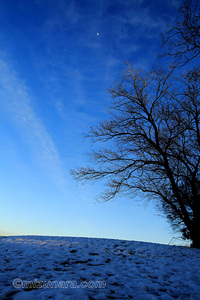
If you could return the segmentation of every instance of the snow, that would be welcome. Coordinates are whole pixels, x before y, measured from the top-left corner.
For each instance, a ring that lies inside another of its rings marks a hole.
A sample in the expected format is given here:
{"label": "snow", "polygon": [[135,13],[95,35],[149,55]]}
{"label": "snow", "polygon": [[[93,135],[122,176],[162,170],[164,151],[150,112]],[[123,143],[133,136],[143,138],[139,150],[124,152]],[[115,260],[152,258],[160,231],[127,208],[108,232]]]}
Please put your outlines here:
{"label": "snow", "polygon": [[148,300],[160,299],[164,300],[177,299],[200,299],[200,250],[183,247],[162,245],[150,243],[131,241],[109,239],[87,238],[59,237],[29,236],[15,236],[11,237],[0,237],[0,264],[1,268],[0,275],[0,299],[11,299],[15,300],[56,299],[86,300],[99,299],[127,299]]}

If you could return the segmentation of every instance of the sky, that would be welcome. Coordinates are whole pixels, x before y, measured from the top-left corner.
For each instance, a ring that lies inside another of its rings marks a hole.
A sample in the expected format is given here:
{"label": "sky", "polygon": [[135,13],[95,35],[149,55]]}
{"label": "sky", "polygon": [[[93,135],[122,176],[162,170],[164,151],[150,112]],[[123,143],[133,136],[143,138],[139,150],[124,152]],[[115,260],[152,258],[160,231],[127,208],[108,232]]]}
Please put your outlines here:
{"label": "sky", "polygon": [[109,117],[107,110],[111,101],[107,90],[120,75],[128,60],[136,67],[141,67],[147,70],[152,66],[161,50],[160,33],[166,31],[166,24],[174,22],[180,1],[176,0],[18,0],[0,0],[0,142],[0,190],[1,204],[0,235],[44,235],[115,238],[162,243],[168,243],[174,235],[165,219],[159,216],[153,203],[148,204],[142,199],[119,198],[105,203],[99,203],[95,198],[103,189],[102,183],[83,185],[74,181],[69,172],[71,168],[88,165],[88,157],[84,154],[91,150],[91,144],[82,137],[90,127]]}

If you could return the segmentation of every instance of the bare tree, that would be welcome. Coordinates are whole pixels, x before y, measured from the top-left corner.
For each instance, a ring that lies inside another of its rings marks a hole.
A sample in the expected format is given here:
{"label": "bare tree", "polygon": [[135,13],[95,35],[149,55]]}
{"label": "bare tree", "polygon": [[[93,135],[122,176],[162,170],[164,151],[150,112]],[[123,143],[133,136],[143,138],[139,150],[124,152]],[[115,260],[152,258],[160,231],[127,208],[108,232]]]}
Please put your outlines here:
{"label": "bare tree", "polygon": [[107,188],[101,196],[103,200],[107,201],[119,195],[133,196],[139,193],[151,199],[156,201],[158,207],[171,222],[174,228],[178,228],[182,233],[184,237],[191,239],[193,247],[200,248],[200,155],[200,73],[200,69],[195,69],[185,75],[175,76],[174,69],[164,70],[157,67],[148,73],[141,70],[134,70],[132,65],[128,65],[120,79],[109,90],[114,102],[109,111],[111,116],[108,121],[101,122],[98,126],[91,128],[87,136],[94,142],[101,142],[99,150],[92,151],[89,156],[93,165],[88,167],[79,167],[71,171],[76,180],[88,181],[104,180]]}
{"label": "bare tree", "polygon": [[184,65],[195,58],[199,56],[200,52],[200,8],[198,0],[184,0],[183,4],[182,4],[178,10],[178,18],[174,26],[169,26],[169,29],[166,34],[162,35],[163,46],[165,47],[165,51],[164,55],[168,55],[176,58],[176,62],[181,65]]}

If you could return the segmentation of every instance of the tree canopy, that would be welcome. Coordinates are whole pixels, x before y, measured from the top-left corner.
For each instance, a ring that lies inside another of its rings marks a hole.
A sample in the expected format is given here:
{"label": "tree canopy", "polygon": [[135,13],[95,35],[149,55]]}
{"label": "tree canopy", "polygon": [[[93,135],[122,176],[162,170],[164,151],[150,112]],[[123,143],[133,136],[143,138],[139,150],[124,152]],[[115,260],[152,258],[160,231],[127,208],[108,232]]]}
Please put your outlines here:
{"label": "tree canopy", "polygon": [[164,54],[176,59],[176,63],[179,65],[184,65],[191,61],[199,56],[200,52],[200,9],[198,0],[184,0],[182,4],[178,10],[178,14],[176,22],[174,25],[169,25],[168,31],[164,34],[162,34],[162,43],[165,49]]}

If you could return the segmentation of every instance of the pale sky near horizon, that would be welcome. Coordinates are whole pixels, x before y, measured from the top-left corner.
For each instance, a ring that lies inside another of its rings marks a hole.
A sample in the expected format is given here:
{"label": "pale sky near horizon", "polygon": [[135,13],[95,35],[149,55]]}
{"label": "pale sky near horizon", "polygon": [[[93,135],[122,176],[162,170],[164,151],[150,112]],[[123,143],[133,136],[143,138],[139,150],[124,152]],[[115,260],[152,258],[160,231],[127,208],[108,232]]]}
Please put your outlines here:
{"label": "pale sky near horizon", "polygon": [[161,50],[160,32],[166,30],[166,24],[174,21],[180,1],[176,0],[31,0],[0,0],[0,123],[0,190],[2,211],[0,221],[0,235],[22,235],[26,234],[68,236],[103,237],[166,243],[174,236],[165,220],[159,216],[152,203],[146,206],[144,201],[122,198],[106,203],[98,203],[95,198],[103,188],[102,184],[92,185],[77,184],[68,173],[71,168],[86,165],[88,160],[84,153],[90,150],[91,144],[81,136],[89,127],[108,117],[106,110],[110,101],[107,89],[120,74],[127,61],[131,61],[137,67],[148,69],[152,66]]}

